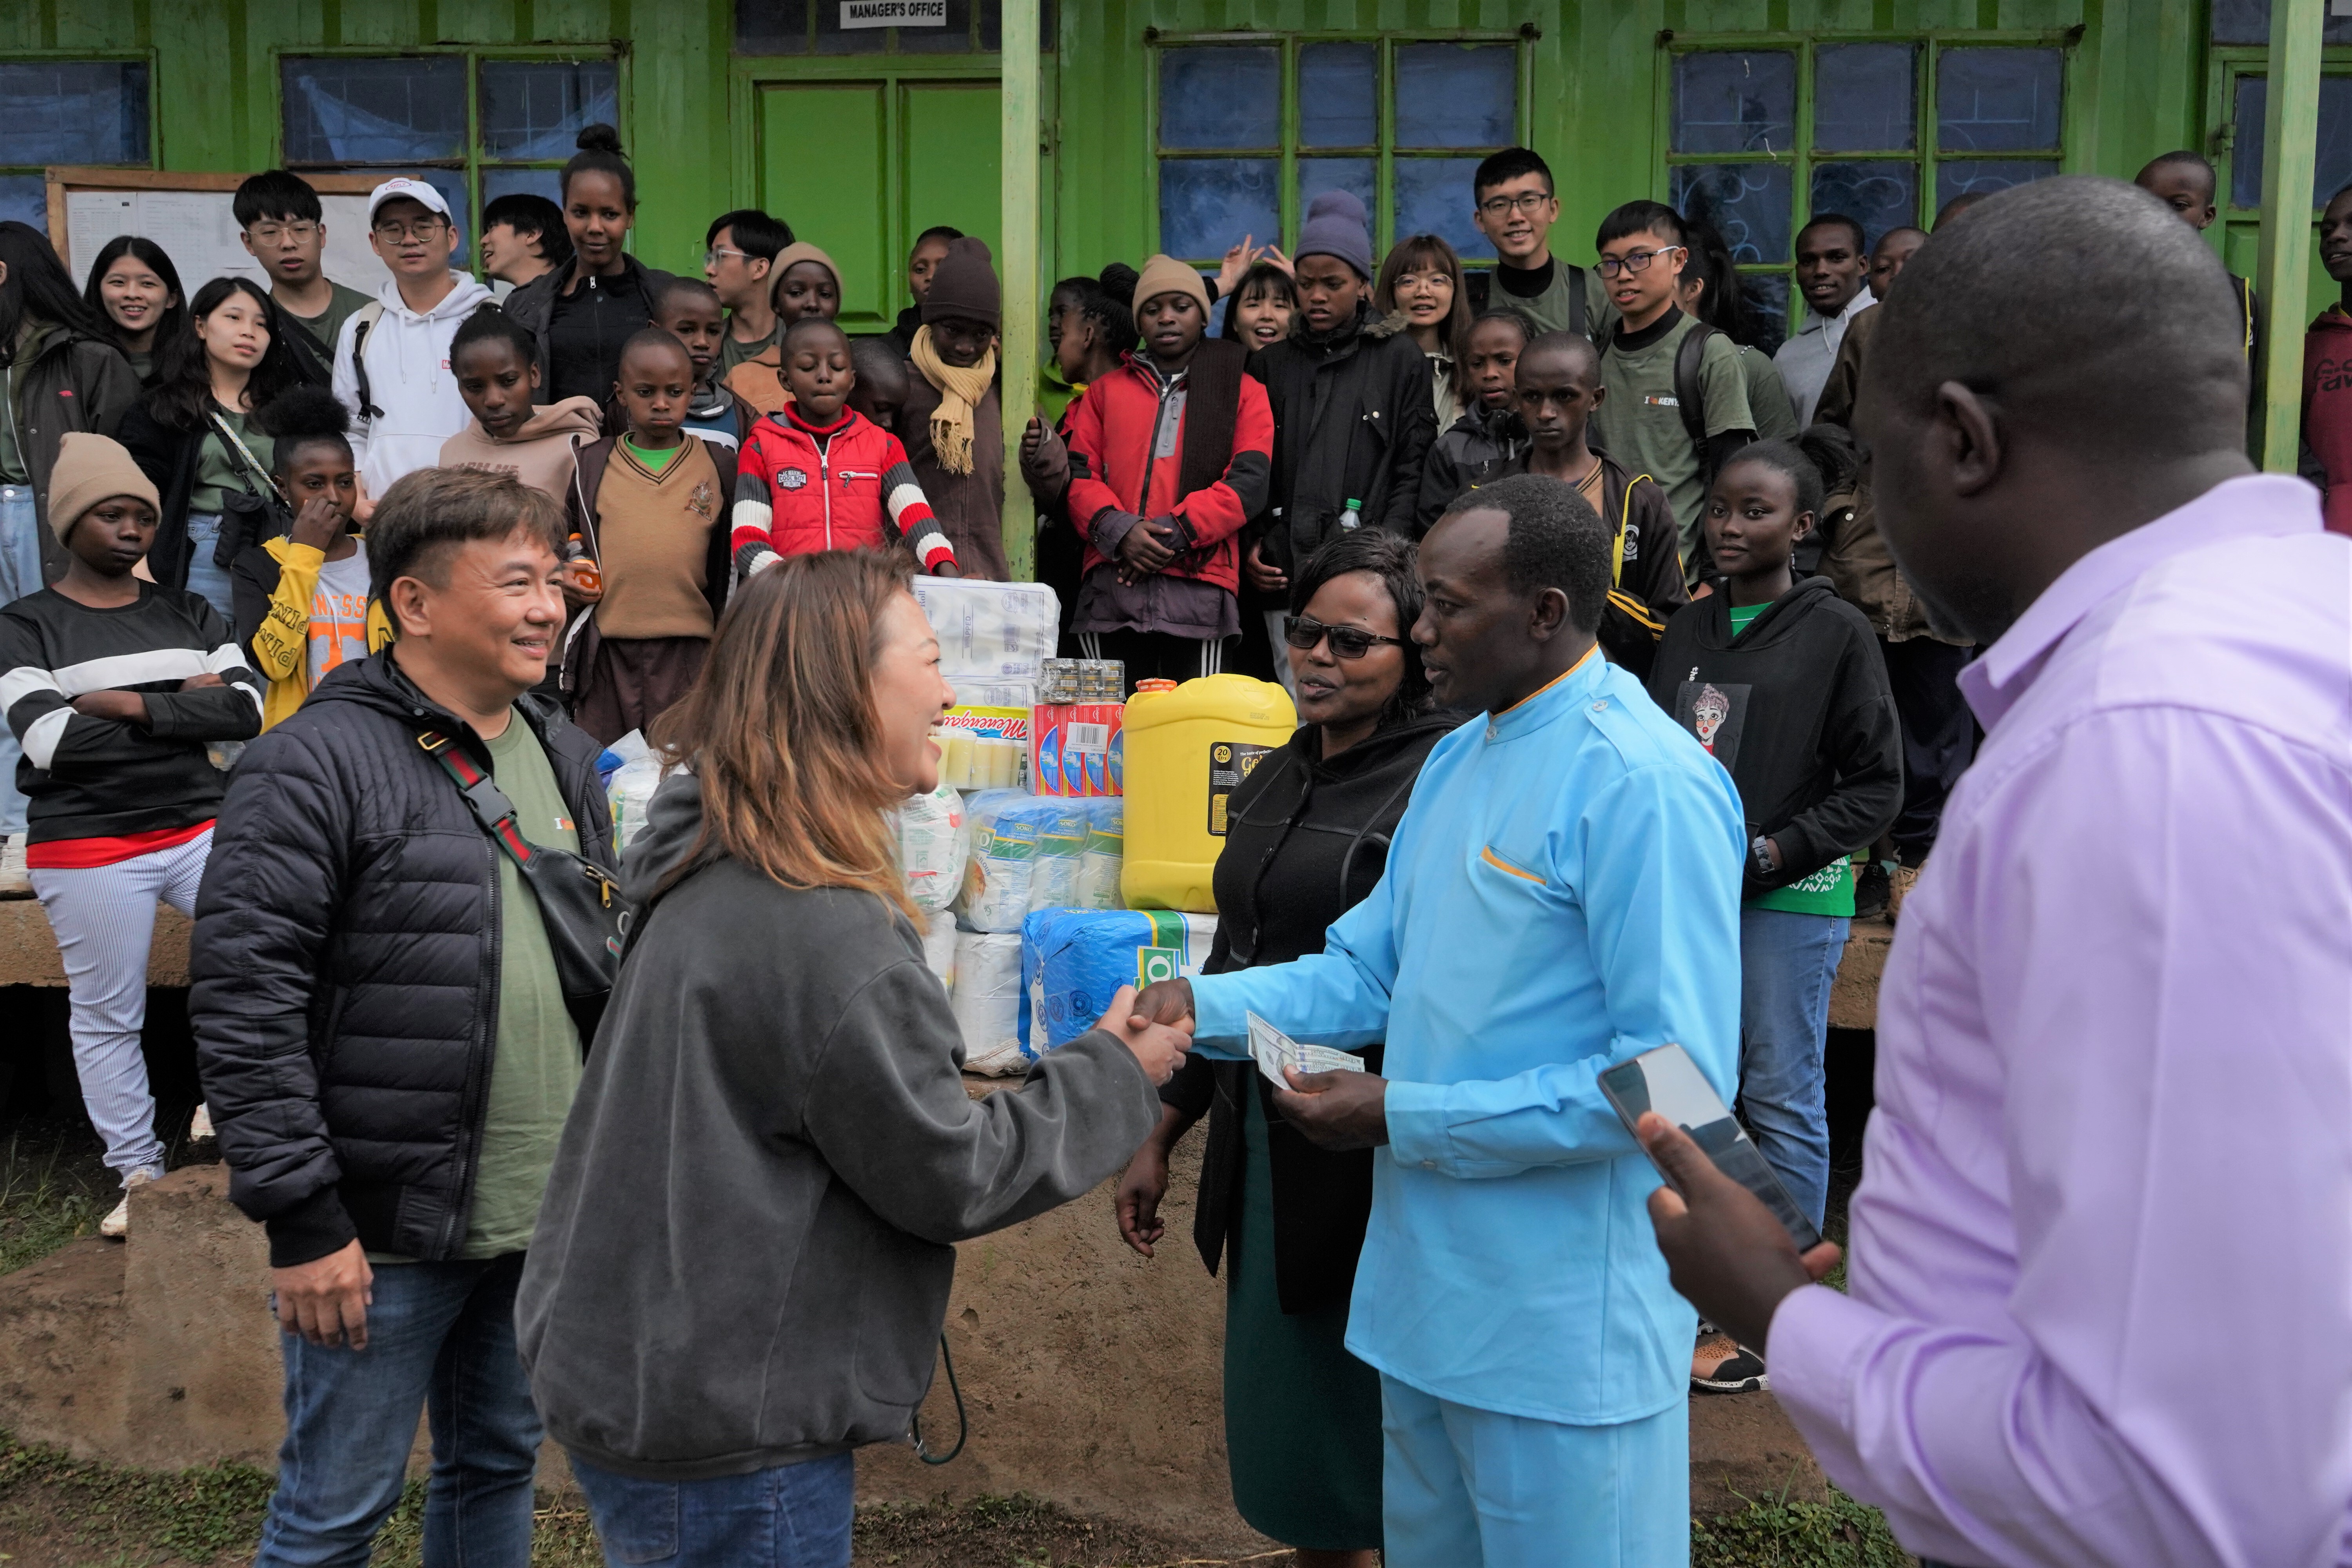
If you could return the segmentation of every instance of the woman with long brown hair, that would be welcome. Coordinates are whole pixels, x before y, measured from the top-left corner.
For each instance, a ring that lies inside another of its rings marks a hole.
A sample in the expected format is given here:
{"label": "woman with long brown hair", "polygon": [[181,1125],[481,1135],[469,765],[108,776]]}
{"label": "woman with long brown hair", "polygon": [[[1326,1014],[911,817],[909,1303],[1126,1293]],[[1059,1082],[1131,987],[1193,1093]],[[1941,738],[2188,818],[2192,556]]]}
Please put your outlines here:
{"label": "woman with long brown hair", "polygon": [[1383,260],[1374,285],[1373,306],[1382,316],[1402,312],[1411,337],[1431,361],[1437,426],[1441,432],[1449,428],[1464,411],[1463,367],[1467,364],[1467,339],[1473,316],[1460,258],[1449,242],[1434,234],[1419,234],[1399,240]]}
{"label": "woman with long brown hair", "polygon": [[1076,1198],[1121,1168],[1160,1117],[1155,1089],[1182,1059],[1182,1034],[1130,1021],[1132,992],[1121,989],[1097,1029],[1042,1058],[1019,1090],[971,1100],[961,1085],[960,1032],[923,952],[883,812],[939,777],[929,724],[954,697],[902,567],[871,552],[795,555],[750,579],[730,605],[696,689],[656,726],[665,754],[685,766],[661,787],[624,873],[642,909],[555,1163],[518,1301],[520,1348],[550,1432],[568,1449],[610,1561],[818,1568],[847,1565],[855,1447],[905,1438],[929,1381],[954,1267],[953,1245]]}

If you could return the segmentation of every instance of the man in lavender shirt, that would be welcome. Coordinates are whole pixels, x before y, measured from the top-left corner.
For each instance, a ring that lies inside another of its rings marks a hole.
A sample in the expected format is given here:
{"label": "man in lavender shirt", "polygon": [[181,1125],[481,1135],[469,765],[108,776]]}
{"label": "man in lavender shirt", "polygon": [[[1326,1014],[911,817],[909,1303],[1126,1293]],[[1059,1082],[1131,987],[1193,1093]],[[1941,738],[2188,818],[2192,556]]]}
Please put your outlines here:
{"label": "man in lavender shirt", "polygon": [[2075,176],[2003,192],[1923,247],[1883,310],[1860,411],[1891,549],[1933,613],[1987,648],[1961,682],[1989,739],[1951,798],[1937,849],[1906,906],[1880,992],[1876,1102],[1852,1214],[1851,1295],[1811,1285],[1836,1258],[1826,1245],[1802,1258],[1765,1210],[1655,1116],[1641,1131],[1675,1184],[1650,1201],[1675,1285],[1727,1332],[1768,1351],[1776,1394],[1835,1482],[1885,1509],[1906,1546],[1948,1563],[2312,1568],[2352,1560],[2352,542],[2322,532],[2318,498],[2296,479],[2251,474],[2242,451],[2246,382],[2236,308],[2219,260],[2159,202],[2119,182]]}

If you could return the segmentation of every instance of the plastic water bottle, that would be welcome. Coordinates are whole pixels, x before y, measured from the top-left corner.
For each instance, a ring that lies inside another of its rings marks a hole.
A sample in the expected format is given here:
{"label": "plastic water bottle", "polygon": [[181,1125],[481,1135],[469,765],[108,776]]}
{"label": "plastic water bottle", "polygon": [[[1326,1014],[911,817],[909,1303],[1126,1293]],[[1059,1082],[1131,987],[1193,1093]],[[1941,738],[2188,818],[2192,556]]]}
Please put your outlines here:
{"label": "plastic water bottle", "polygon": [[1353,531],[1360,526],[1360,510],[1361,503],[1360,499],[1349,498],[1338,519],[1339,527],[1345,531]]}

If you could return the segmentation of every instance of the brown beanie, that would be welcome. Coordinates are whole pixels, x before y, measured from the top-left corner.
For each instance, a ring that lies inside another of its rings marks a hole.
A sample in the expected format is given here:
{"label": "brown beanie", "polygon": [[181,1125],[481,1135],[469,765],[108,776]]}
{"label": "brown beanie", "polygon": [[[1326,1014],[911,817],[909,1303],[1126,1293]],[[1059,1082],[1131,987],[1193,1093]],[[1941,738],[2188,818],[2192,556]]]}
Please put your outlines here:
{"label": "brown beanie", "polygon": [[980,239],[969,237],[952,241],[933,275],[929,291],[922,304],[920,320],[928,325],[950,318],[969,319],[998,329],[1001,319],[1001,292],[989,247]]}
{"label": "brown beanie", "polygon": [[793,266],[804,261],[820,264],[834,276],[837,295],[845,294],[840,269],[827,253],[813,244],[803,241],[797,241],[778,252],[772,268],[772,304],[774,292],[781,289],[784,273]]}
{"label": "brown beanie", "polygon": [[1132,297],[1130,310],[1139,315],[1147,300],[1162,294],[1179,292],[1188,294],[1197,301],[1204,316],[1210,311],[1210,301],[1202,279],[1192,268],[1164,254],[1155,254],[1145,262]]}
{"label": "brown beanie", "polygon": [[47,516],[50,528],[62,544],[74,522],[93,507],[115,496],[135,496],[161,512],[160,498],[156,488],[118,441],[95,433],[69,432],[64,435],[51,472]]}

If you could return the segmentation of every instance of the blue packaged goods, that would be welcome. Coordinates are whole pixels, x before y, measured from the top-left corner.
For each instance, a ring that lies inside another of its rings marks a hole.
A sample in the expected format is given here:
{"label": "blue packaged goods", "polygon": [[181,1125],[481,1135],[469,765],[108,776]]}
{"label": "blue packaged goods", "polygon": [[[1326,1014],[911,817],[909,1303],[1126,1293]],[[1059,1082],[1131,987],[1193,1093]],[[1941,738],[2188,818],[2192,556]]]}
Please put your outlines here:
{"label": "blue packaged goods", "polygon": [[1030,914],[1022,928],[1022,1047],[1032,1059],[1092,1028],[1121,985],[1139,986],[1156,980],[1196,975],[1211,952],[1217,924],[1215,916],[1169,911],[1056,910]]}

